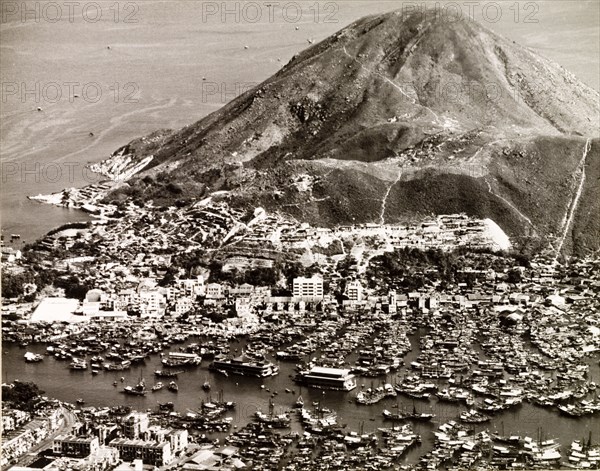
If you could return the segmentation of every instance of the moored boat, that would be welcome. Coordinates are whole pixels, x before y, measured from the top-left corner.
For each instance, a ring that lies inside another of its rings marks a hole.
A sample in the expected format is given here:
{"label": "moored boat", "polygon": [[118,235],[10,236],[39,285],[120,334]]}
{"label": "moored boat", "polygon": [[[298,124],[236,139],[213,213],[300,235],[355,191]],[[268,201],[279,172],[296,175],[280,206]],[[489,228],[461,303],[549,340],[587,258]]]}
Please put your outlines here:
{"label": "moored boat", "polygon": [[171,378],[175,378],[180,374],[184,372],[182,371],[173,371],[159,370],[154,371],[154,375],[158,377]]}
{"label": "moored boat", "polygon": [[290,416],[287,413],[277,414],[274,413],[274,407],[273,402],[270,401],[269,406],[269,412],[270,413],[266,414],[259,410],[255,414],[256,419],[257,417],[258,422],[262,423],[274,428],[285,428],[289,427],[291,420]]}
{"label": "moored boat", "polygon": [[386,397],[385,391],[381,388],[369,388],[365,390],[358,392],[355,399],[358,404],[365,405],[371,405],[376,403],[380,401]]}
{"label": "moored boat", "polygon": [[161,361],[164,366],[171,367],[196,366],[201,363],[202,357],[199,355],[191,353],[175,352],[170,352],[167,357],[162,359]]}
{"label": "moored boat", "polygon": [[252,360],[242,356],[235,358],[216,358],[209,367],[212,370],[229,372],[234,374],[261,377],[268,377],[278,374],[279,368],[275,365],[269,362],[262,360]]}
{"label": "moored boat", "polygon": [[356,387],[356,380],[354,375],[347,369],[343,369],[323,367],[313,367],[308,371],[301,373],[295,380],[299,382],[315,388],[350,391]]}
{"label": "moored boat", "polygon": [[481,413],[476,410],[472,409],[468,411],[463,411],[460,415],[460,420],[466,423],[482,423],[490,421],[492,419],[488,415]]}
{"label": "moored boat", "polygon": [[88,366],[86,361],[82,359],[80,359],[74,358],[72,362],[70,364],[70,368],[73,370],[86,370]]}
{"label": "moored boat", "polygon": [[26,352],[24,355],[25,362],[34,363],[43,361],[43,356],[39,354],[37,354],[30,352]]}
{"label": "moored boat", "polygon": [[133,387],[131,386],[127,386],[122,390],[125,394],[141,396],[145,396],[147,392],[147,391],[144,380],[142,379],[141,378],[137,385]]}

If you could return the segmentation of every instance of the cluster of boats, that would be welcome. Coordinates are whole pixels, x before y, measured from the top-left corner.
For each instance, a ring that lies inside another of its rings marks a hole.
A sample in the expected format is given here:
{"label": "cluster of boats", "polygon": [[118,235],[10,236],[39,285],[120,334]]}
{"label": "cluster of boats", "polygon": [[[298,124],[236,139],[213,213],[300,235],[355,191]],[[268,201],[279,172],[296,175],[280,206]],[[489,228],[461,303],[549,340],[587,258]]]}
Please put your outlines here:
{"label": "cluster of boats", "polygon": [[491,417],[474,409],[469,410],[461,412],[459,417],[462,422],[469,423],[483,423],[491,421]]}
{"label": "cluster of boats", "polygon": [[334,430],[338,430],[340,427],[337,422],[337,413],[318,404],[312,412],[302,406],[299,410],[301,421],[305,429],[311,433],[320,434],[330,432]]}
{"label": "cluster of boats", "polygon": [[[410,350],[410,343],[407,337],[407,326],[400,322],[393,322],[389,319],[378,319],[374,322],[351,324],[348,318],[341,317],[337,319],[327,319],[314,326],[313,330],[304,333],[303,338],[296,340],[282,349],[276,352],[277,359],[287,361],[299,361],[304,357],[312,354],[319,349],[321,353],[319,357],[314,359],[314,363],[324,367],[337,368],[343,367],[348,368],[354,373],[367,377],[383,376],[403,365],[403,356]],[[346,360],[349,354],[358,350],[359,356],[353,365],[346,366]],[[388,331],[388,336],[377,338],[370,342],[375,333],[383,330]],[[305,370],[311,365],[302,365]],[[344,333],[339,335],[340,329]]]}
{"label": "cluster of boats", "polygon": [[382,436],[382,446],[375,458],[383,457],[384,460],[382,464],[385,466],[391,466],[398,461],[407,450],[412,447],[421,443],[421,436],[414,433],[410,424],[406,424],[399,427],[383,428],[378,429]]}
{"label": "cluster of boats", "polygon": [[366,405],[371,405],[376,403],[382,400],[387,397],[396,397],[397,393],[392,385],[388,383],[384,385],[376,388],[372,387],[366,389],[358,392],[355,399],[357,404]]}
{"label": "cluster of boats", "polygon": [[[179,388],[176,382],[175,381],[171,381],[168,385],[166,385],[167,389],[173,392],[178,392]],[[164,383],[160,381],[159,381],[153,385],[151,389],[153,393],[154,392],[161,390],[165,387]]]}
{"label": "cluster of boats", "polygon": [[581,417],[590,414],[594,414],[600,412],[600,400],[597,399],[592,401],[582,400],[576,404],[561,404],[557,406],[561,413],[573,417]]}
{"label": "cluster of boats", "polygon": [[573,469],[600,469],[600,446],[593,446],[590,439],[586,444],[584,440],[581,441],[577,440],[572,442],[570,448],[568,456],[568,461],[565,465]]}
{"label": "cluster of boats", "polygon": [[386,375],[392,371],[395,371],[404,364],[403,358],[411,349],[411,345],[407,335],[409,331],[409,327],[404,323],[397,320],[385,319],[378,322],[374,329],[385,329],[387,335],[383,336],[376,336],[371,346],[360,349],[358,353],[359,355],[355,363],[351,368],[353,373],[366,377],[374,377]]}
{"label": "cluster of boats", "polygon": [[250,422],[248,425],[228,436],[225,440],[225,444],[229,447],[235,447],[239,452],[239,456],[242,463],[244,463],[246,468],[256,470],[263,470],[278,469],[277,464],[283,460],[283,456],[285,452],[292,444],[298,438],[296,434],[281,433],[260,422]]}
{"label": "cluster of boats", "polygon": [[[144,379],[140,378],[139,382],[134,386],[129,385],[124,387],[122,392],[129,395],[140,396],[145,396],[148,391]],[[164,382],[158,381],[151,388],[151,392],[156,392],[162,390],[165,386]],[[166,387],[168,390],[174,392],[178,392],[179,387],[175,381],[170,381]]]}
{"label": "cluster of boats", "polygon": [[266,414],[259,410],[255,412],[255,417],[258,422],[264,424],[270,428],[289,428],[291,420],[289,412],[285,412],[278,414],[275,413],[274,408],[274,404],[271,400],[269,403],[269,410],[267,414]]}
{"label": "cluster of boats", "polygon": [[103,355],[102,362],[105,358],[108,363],[119,363],[126,361],[133,363],[143,362],[148,356],[154,353],[159,353],[163,347],[161,344],[153,344],[150,342],[140,342],[131,340],[122,344],[117,342],[109,341],[100,341],[95,335],[87,338],[82,338],[75,342],[53,343],[47,346],[47,354],[53,356],[59,360],[71,360],[74,358],[83,358],[94,355],[94,356]]}
{"label": "cluster of boats", "polygon": [[415,421],[424,421],[424,422],[432,420],[435,416],[435,414],[421,412],[417,412],[416,407],[413,407],[412,412],[403,412],[393,413],[386,409],[383,410],[382,414],[385,420],[400,421],[408,420]]}
{"label": "cluster of boats", "polygon": [[188,411],[180,420],[179,425],[184,428],[191,428],[202,431],[213,432],[225,432],[230,429],[233,418],[224,415],[229,411],[233,410],[236,406],[235,402],[228,401],[224,401],[222,392],[220,392],[216,401],[209,397],[208,401],[202,401],[200,408],[194,411]]}
{"label": "cluster of boats", "polygon": [[[539,329],[536,333],[533,345],[544,344],[543,356],[527,345],[526,336],[513,335],[494,324],[496,320],[485,312],[475,317],[458,311],[450,316],[432,312],[420,322],[428,326],[420,332],[419,351],[402,378],[389,376],[377,386],[363,389],[349,399],[368,406],[399,394],[407,397],[467,405],[466,409],[436,431],[434,449],[424,457],[423,469],[438,469],[445,466],[465,469],[486,463],[509,468],[554,466],[560,461],[560,449],[555,441],[527,438],[495,436],[485,431],[476,434],[471,425],[488,422],[494,414],[517,407],[524,401],[544,407],[551,407],[569,416],[578,417],[596,413],[600,410],[595,384],[591,381],[585,366],[556,351],[555,344],[543,340]],[[318,323],[291,326],[284,332],[264,332],[248,343],[243,354],[235,357],[229,355],[229,346],[218,341],[209,348],[197,342],[161,356],[162,369],[155,371],[156,383],[148,389],[141,378],[139,384],[123,387],[123,394],[142,395],[163,389],[178,391],[177,376],[211,356],[210,369],[227,376],[231,374],[266,378],[279,373],[279,367],[266,359],[276,352],[277,359],[298,361],[299,365],[298,381],[310,387],[348,391],[356,388],[356,376],[373,377],[384,375],[400,367],[410,346],[408,336],[417,322],[378,315],[374,321],[350,322],[351,316],[329,317]],[[409,447],[418,443],[418,437],[405,423],[399,428],[381,428],[376,432],[343,432],[335,412],[319,406],[310,411],[299,396],[296,406],[306,434],[298,441],[300,450],[314,446],[320,447],[318,452],[342,469],[360,469],[388,465]],[[72,369],[87,369],[89,360],[92,371],[127,369],[156,350],[137,339],[117,344],[103,335],[102,340],[83,337],[81,344],[62,341],[48,347],[48,353],[60,359],[68,358]],[[227,405],[208,400],[196,411],[177,414],[171,401],[159,404],[165,419],[184,428],[209,432],[228,430],[231,424]],[[290,411],[276,414],[271,401],[268,412],[254,413],[255,424],[242,433],[235,433],[235,443],[251,443],[250,452],[259,454],[261,449],[272,445],[286,449],[288,440],[271,436],[269,430],[290,427]],[[574,443],[568,460],[571,467],[597,467],[596,450],[581,442]],[[405,421],[431,421],[434,414],[392,408],[382,414],[387,423]],[[146,344],[164,347],[164,334]],[[482,340],[480,335],[484,327],[494,339]],[[303,358],[316,352],[310,363],[303,363]],[[310,454],[300,451],[297,464]],[[208,378],[201,387],[210,392]],[[351,448],[358,451],[353,454],[346,451]]]}

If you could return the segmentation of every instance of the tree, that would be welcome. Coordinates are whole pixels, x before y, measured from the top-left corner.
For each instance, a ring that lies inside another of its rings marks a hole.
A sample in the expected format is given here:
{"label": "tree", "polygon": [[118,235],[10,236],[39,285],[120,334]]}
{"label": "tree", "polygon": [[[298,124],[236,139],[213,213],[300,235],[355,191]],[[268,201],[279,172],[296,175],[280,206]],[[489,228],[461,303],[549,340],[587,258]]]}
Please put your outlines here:
{"label": "tree", "polygon": [[3,401],[12,402],[18,410],[33,411],[38,398],[45,392],[40,390],[36,384],[31,382],[24,382],[16,381],[10,385],[2,385],[2,393]]}
{"label": "tree", "polygon": [[509,270],[507,276],[507,280],[509,283],[516,284],[521,282],[522,281],[522,277],[521,272],[518,268],[514,268]]}

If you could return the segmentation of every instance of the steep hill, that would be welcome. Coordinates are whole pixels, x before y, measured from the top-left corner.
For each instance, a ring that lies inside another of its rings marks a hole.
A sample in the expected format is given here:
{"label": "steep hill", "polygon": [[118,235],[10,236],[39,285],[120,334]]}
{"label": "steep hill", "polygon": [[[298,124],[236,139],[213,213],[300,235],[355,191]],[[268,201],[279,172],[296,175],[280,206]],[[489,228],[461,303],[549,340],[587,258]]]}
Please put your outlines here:
{"label": "steep hill", "polygon": [[[397,222],[427,214],[460,212],[494,219],[512,238],[542,245],[552,243],[557,250],[582,252],[599,249],[598,150],[599,95],[561,67],[467,19],[419,13],[409,16],[395,12],[363,18],[296,56],[274,76],[198,122],[145,145],[131,146],[132,163],[153,155],[147,166],[126,188],[113,193],[113,199],[131,194],[156,199],[200,197],[217,190],[230,190],[234,201],[284,211],[310,223],[332,225],[353,222]],[[170,194],[158,182],[175,182],[178,188]]]}

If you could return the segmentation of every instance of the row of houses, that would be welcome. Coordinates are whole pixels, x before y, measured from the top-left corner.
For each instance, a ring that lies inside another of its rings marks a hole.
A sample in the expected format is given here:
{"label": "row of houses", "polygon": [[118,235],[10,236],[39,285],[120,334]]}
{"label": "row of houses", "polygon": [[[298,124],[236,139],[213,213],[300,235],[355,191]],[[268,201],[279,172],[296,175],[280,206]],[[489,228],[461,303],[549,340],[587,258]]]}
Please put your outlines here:
{"label": "row of houses", "polygon": [[[59,424],[59,416],[58,411],[53,411],[42,417],[37,417],[32,420],[25,422],[21,421],[22,417],[17,420],[20,425],[11,430],[3,431],[2,436],[2,455],[0,459],[0,466],[5,467],[13,460],[18,458],[29,451],[33,447],[48,437],[50,433],[58,428]],[[14,413],[9,415],[15,417]],[[3,418],[2,424],[5,423]],[[6,424],[10,427],[10,423]]]}

